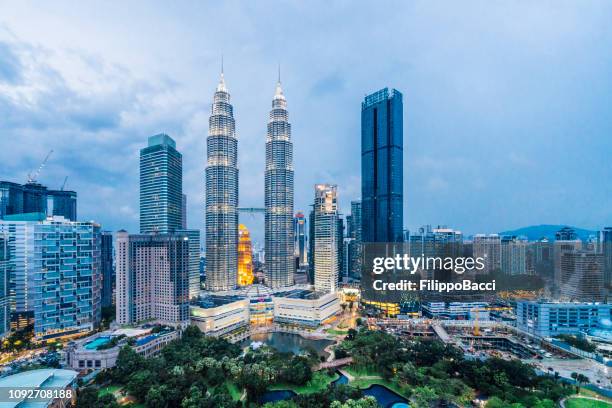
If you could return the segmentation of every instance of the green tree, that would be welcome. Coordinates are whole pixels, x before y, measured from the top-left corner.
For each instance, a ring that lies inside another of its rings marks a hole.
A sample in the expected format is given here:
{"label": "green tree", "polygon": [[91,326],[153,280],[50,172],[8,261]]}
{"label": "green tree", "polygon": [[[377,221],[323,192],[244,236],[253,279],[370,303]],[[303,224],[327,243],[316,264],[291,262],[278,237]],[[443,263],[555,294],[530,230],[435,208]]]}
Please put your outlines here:
{"label": "green tree", "polygon": [[167,397],[169,393],[168,387],[165,385],[151,387],[147,393],[145,401],[147,408],[164,408],[168,407],[168,399]]}
{"label": "green tree", "polygon": [[432,388],[426,386],[424,387],[416,387],[413,392],[412,399],[411,398],[412,403],[411,406],[418,408],[429,408],[432,402],[436,401],[439,397]]}
{"label": "green tree", "polygon": [[343,403],[339,401],[333,401],[330,406],[330,408],[380,408],[380,406],[377,402],[375,398],[370,396],[368,396],[357,400],[349,399]]}
{"label": "green tree", "polygon": [[127,378],[126,388],[132,396],[136,397],[138,400],[143,401],[152,385],[156,384],[155,375],[151,371],[147,370],[140,371],[136,371]]}

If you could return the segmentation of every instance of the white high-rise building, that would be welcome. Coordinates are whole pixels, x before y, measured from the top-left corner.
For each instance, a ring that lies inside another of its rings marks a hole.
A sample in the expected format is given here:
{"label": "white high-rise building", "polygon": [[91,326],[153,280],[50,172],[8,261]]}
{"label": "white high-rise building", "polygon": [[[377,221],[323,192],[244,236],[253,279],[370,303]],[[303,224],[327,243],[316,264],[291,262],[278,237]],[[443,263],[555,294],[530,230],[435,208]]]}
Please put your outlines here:
{"label": "white high-rise building", "polygon": [[294,189],[293,150],[291,138],[291,126],[288,121],[287,103],[281,85],[279,77],[273,99],[267,127],[266,151],[265,188],[265,272],[266,284],[273,288],[286,287],[294,284],[295,263],[294,258],[294,241],[293,218]]}
{"label": "white high-rise building", "polygon": [[336,292],[338,287],[339,263],[338,248],[339,250],[338,217],[337,189],[336,185],[324,184],[315,185],[314,213],[314,278],[315,290],[319,292]]}
{"label": "white high-rise building", "polygon": [[213,98],[212,111],[209,121],[209,130],[207,142],[206,191],[205,197],[206,205],[205,214],[206,220],[206,289],[212,291],[233,290],[237,284],[238,206],[238,182],[239,172],[237,166],[237,146],[238,142],[235,133],[235,121],[233,115],[233,107],[230,102],[230,95],[226,88],[222,71],[220,80]]}
{"label": "white high-rise building", "polygon": [[176,326],[186,324],[189,319],[189,238],[182,234],[140,234],[130,235],[123,230],[116,233],[116,257],[117,261],[116,278],[116,315],[118,324],[136,324],[143,321],[153,319],[162,323]]}

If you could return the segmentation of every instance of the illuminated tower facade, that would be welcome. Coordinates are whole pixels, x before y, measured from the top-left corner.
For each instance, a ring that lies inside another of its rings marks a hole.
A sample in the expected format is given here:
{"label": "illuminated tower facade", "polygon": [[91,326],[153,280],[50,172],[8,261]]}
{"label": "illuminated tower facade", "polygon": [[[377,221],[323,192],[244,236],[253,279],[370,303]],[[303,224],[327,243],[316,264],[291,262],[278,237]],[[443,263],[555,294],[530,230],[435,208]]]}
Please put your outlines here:
{"label": "illuminated tower facade", "polygon": [[328,184],[317,184],[315,187],[315,195],[313,211],[314,231],[314,260],[314,282],[315,290],[319,292],[336,292],[338,287],[338,278],[340,269],[338,252],[339,246],[339,220],[337,196],[337,186]]}
{"label": "illuminated tower facade", "polygon": [[230,95],[226,88],[222,71],[220,80],[213,98],[212,111],[209,121],[209,131],[207,139],[206,196],[206,208],[205,212],[206,222],[206,289],[212,291],[230,290],[235,288],[237,283],[238,201],[237,139],[235,133],[235,122],[233,114],[233,107],[230,102]]}
{"label": "illuminated tower facade", "polygon": [[291,139],[291,127],[288,121],[287,103],[281,85],[279,77],[273,99],[267,128],[266,149],[265,192],[265,273],[267,285],[273,288],[289,286],[293,284],[295,271],[294,252],[293,212],[294,196],[293,145]]}
{"label": "illuminated tower facade", "polygon": [[253,284],[253,256],[252,243],[249,231],[245,225],[240,224],[238,234],[238,286],[245,286]]}

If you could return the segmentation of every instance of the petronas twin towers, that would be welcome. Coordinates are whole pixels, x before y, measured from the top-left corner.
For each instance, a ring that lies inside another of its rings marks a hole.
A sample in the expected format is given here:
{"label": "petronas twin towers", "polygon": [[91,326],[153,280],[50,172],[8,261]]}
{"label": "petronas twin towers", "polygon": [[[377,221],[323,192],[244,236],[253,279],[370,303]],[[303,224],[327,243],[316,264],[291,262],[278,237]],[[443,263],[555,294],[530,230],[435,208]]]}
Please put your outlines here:
{"label": "petronas twin towers", "polygon": [[[237,143],[233,110],[222,72],[220,80],[213,98],[212,111],[209,121],[209,131],[207,140],[206,193],[206,289],[210,291],[222,291],[234,289],[237,284],[238,210],[238,192]],[[279,76],[268,121],[266,143],[265,194],[265,268],[266,284],[273,288],[293,285],[295,268],[293,257],[294,250],[293,223],[294,178],[293,161],[293,145],[291,141],[291,127],[288,121],[287,103],[281,85]]]}

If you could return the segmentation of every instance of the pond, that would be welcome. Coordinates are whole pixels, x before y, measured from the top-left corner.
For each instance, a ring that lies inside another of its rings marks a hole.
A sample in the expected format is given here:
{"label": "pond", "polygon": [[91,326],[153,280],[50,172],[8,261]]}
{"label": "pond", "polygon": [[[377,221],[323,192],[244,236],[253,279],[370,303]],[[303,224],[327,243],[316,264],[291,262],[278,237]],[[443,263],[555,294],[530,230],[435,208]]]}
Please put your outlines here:
{"label": "pond", "polygon": [[261,333],[250,335],[252,336],[241,344],[245,347],[255,342],[260,342],[272,347],[281,352],[297,354],[301,354],[308,349],[312,349],[317,352],[320,356],[327,356],[328,354],[324,350],[327,346],[335,342],[331,340],[327,340],[307,339],[297,334],[276,332],[272,332],[268,333]]}
{"label": "pond", "polygon": [[[408,400],[384,386],[378,385],[373,385],[362,391],[365,396],[371,396],[375,398],[380,406],[384,408],[409,408]],[[259,398],[259,403],[263,404],[269,402],[290,399],[297,395],[293,390],[277,390],[275,391],[268,391]],[[348,378],[339,372],[340,377],[331,383],[333,387],[340,384],[348,384],[349,382]]]}
{"label": "pond", "polygon": [[373,396],[377,400],[378,404],[385,408],[403,408],[408,407],[407,400],[403,397],[387,388],[383,386],[374,384],[376,385],[372,385],[363,391],[364,395],[369,396]]}
{"label": "pond", "polygon": [[292,398],[297,395],[294,391],[290,390],[277,390],[275,391],[266,391],[258,400],[259,404],[264,404],[270,402],[274,402],[282,400],[287,400]]}

